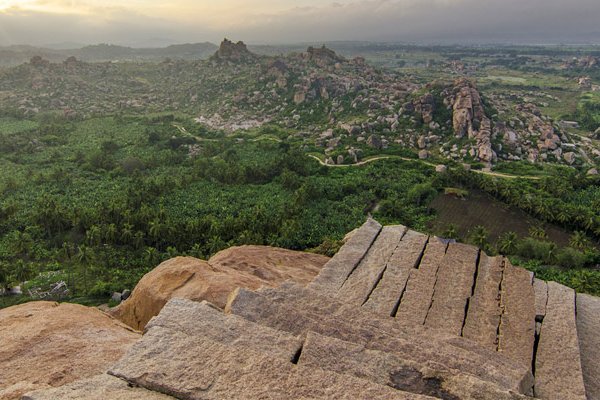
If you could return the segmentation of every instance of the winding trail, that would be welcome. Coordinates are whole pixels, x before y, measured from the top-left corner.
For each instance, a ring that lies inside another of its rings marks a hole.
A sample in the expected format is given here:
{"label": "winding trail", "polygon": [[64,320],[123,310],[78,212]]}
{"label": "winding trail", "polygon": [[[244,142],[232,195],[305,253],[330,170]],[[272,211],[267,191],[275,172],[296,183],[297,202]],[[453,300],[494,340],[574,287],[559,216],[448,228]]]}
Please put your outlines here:
{"label": "winding trail", "polygon": [[[374,156],[354,164],[328,164],[318,157],[313,154],[308,154],[309,157],[319,162],[323,166],[331,168],[344,168],[359,167],[374,162],[387,159],[397,159],[410,162],[416,162],[435,168],[436,164],[427,161],[394,155],[386,155]],[[471,170],[474,173],[506,179],[518,179],[539,180],[542,178],[537,176],[516,175],[491,171]],[[182,133],[191,136],[201,141],[216,141],[219,139],[207,139],[195,136],[190,133],[181,125],[174,124],[172,125]],[[281,142],[281,139],[270,137],[259,137],[250,140],[253,141],[268,140],[277,142]]]}
{"label": "winding trail", "polygon": [[[356,167],[364,165],[373,162],[386,159],[397,159],[412,162],[417,162],[435,168],[437,164],[421,160],[398,156],[390,155],[380,156],[376,156],[354,164],[343,164],[339,165],[335,164],[328,164],[313,154],[309,154],[308,156],[318,161],[323,166],[333,168]],[[520,179],[539,180],[542,178],[537,176],[515,175],[504,173],[490,171],[472,170],[470,171],[474,173],[508,179]]]}

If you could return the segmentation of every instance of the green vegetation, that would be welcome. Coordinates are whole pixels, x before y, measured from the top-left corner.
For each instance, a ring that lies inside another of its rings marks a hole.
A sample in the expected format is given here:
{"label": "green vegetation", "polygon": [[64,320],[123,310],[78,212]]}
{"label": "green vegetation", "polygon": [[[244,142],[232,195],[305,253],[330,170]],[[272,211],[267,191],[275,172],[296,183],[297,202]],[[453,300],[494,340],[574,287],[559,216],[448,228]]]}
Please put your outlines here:
{"label": "green vegetation", "polygon": [[[205,258],[226,247],[243,244],[265,244],[294,249],[316,249],[331,256],[344,234],[361,224],[370,211],[384,223],[403,223],[423,230],[428,220],[427,202],[436,191],[432,186],[433,173],[416,164],[397,160],[385,160],[358,168],[332,169],[323,167],[290,144],[267,140],[241,140],[231,137],[208,141],[199,140],[178,130],[170,118],[109,117],[73,122],[43,121],[33,129],[2,131],[1,140],[10,145],[1,147],[0,158],[3,168],[0,207],[0,285],[5,286],[27,281],[22,290],[46,289],[58,281],[66,281],[71,297],[103,297],[114,291],[132,287],[143,274],[165,259],[182,254]],[[50,131],[57,139],[44,141]],[[274,134],[267,128],[258,137]]]}

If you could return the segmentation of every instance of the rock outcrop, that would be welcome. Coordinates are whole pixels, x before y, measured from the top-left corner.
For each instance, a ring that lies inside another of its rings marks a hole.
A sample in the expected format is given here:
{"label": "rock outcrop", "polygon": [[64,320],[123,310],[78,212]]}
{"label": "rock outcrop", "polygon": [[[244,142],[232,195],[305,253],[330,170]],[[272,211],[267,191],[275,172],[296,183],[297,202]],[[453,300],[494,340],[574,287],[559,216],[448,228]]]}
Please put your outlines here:
{"label": "rock outcrop", "polygon": [[60,304],[52,302],[33,302],[0,310],[0,399],[5,400],[17,399],[26,392],[38,389],[61,386],[80,379],[91,377],[104,372],[112,364],[118,360],[131,345],[139,339],[140,334],[97,309],[71,304]]}
{"label": "rock outcrop", "polygon": [[462,138],[466,136],[470,139],[476,139],[476,145],[473,152],[473,157],[485,163],[490,164],[496,161],[497,157],[496,153],[492,148],[492,131],[491,120],[486,115],[481,97],[474,83],[466,79],[459,79],[454,84],[454,86],[449,93],[447,91],[446,103],[452,106],[453,114],[453,127],[456,138]]}
{"label": "rock outcrop", "polygon": [[245,43],[241,41],[235,43],[225,38],[220,45],[220,46],[216,53],[214,54],[213,59],[221,61],[229,61],[235,63],[255,59],[257,55],[249,51]]}
{"label": "rock outcrop", "polygon": [[243,246],[228,249],[217,254],[207,262],[189,257],[178,257],[165,262],[143,277],[131,294],[130,298],[112,311],[113,315],[131,327],[142,330],[152,317],[158,314],[164,305],[172,298],[177,297],[199,301],[206,300],[219,307],[224,307],[229,293],[238,287],[257,289],[261,287],[278,285],[288,280],[292,280],[302,284],[308,283],[320,270],[329,258],[323,256],[262,246]]}
{"label": "rock outcrop", "polygon": [[307,59],[316,63],[319,65],[324,66],[337,63],[345,62],[346,60],[342,57],[338,55],[332,50],[323,45],[322,47],[318,48],[312,47],[308,47],[306,54]]}
{"label": "rock outcrop", "polygon": [[[597,398],[599,371],[596,355],[600,336],[598,329],[598,298],[579,295],[562,285],[535,280],[532,273],[512,265],[505,257],[488,257],[480,249],[421,234],[402,226],[382,226],[372,219],[348,237],[343,247],[307,286],[290,282],[274,287],[263,287],[257,290],[239,288],[230,294],[224,310],[210,303],[173,298],[146,326],[145,334],[107,373],[63,388],[27,393],[26,400],[45,400],[55,398],[99,398],[158,399],[163,395],[183,400],[228,399],[271,399],[304,398],[308,399],[499,400],[553,399],[584,400]],[[245,260],[224,254],[219,261],[230,267]]]}

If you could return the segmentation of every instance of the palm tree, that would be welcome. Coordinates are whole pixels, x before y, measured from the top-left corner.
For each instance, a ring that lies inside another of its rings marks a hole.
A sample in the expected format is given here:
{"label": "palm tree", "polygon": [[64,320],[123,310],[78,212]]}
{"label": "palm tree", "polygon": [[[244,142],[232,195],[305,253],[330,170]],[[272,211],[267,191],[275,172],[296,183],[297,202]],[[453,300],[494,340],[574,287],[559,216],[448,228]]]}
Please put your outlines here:
{"label": "palm tree", "polygon": [[86,235],[86,240],[88,244],[88,245],[92,246],[99,245],[99,244],[101,240],[101,232],[100,228],[96,225],[93,225],[87,230]]}
{"label": "palm tree", "polygon": [[115,224],[111,223],[106,227],[105,234],[105,239],[107,243],[115,243],[116,238],[117,234],[117,228]]}
{"label": "palm tree", "polygon": [[122,228],[120,237],[123,244],[130,244],[131,241],[133,237],[133,227],[132,225],[128,223],[124,223]]}
{"label": "palm tree", "polygon": [[456,239],[458,235],[457,236],[458,227],[454,224],[449,224],[443,234],[445,238]]}
{"label": "palm tree", "polygon": [[543,227],[539,226],[531,226],[529,229],[529,236],[533,238],[538,239],[544,240],[547,239],[547,234]]}
{"label": "palm tree", "polygon": [[154,242],[157,247],[159,247],[159,243],[163,234],[164,225],[163,224],[159,218],[157,217],[149,223],[149,227],[148,231]]}
{"label": "palm tree", "polygon": [[82,246],[78,246],[78,250],[77,259],[80,264],[83,268],[84,291],[87,295],[88,291],[88,269],[90,265],[94,259],[94,254],[92,249],[84,245],[80,245]]}
{"label": "palm tree", "polygon": [[576,249],[583,250],[587,249],[588,248],[590,244],[589,240],[583,231],[577,231],[570,237],[569,244],[570,246]]}
{"label": "palm tree", "polygon": [[510,231],[505,233],[499,237],[497,244],[498,251],[502,254],[505,255],[515,254],[518,240],[518,235],[514,232]]}
{"label": "palm tree", "polygon": [[475,227],[471,233],[471,237],[473,244],[474,244],[482,249],[485,249],[488,243],[488,241],[489,231],[484,227],[480,225]]}
{"label": "palm tree", "polygon": [[33,241],[29,233],[20,231],[16,231],[14,243],[14,249],[17,254],[21,256],[24,256],[28,254],[31,248]]}
{"label": "palm tree", "polygon": [[149,264],[153,266],[156,265],[157,261],[159,258],[159,253],[157,249],[153,247],[147,247],[145,251],[145,254],[146,260]]}
{"label": "palm tree", "polygon": [[133,240],[133,244],[136,249],[140,249],[144,246],[145,242],[145,237],[144,232],[140,231],[137,231],[134,236]]}

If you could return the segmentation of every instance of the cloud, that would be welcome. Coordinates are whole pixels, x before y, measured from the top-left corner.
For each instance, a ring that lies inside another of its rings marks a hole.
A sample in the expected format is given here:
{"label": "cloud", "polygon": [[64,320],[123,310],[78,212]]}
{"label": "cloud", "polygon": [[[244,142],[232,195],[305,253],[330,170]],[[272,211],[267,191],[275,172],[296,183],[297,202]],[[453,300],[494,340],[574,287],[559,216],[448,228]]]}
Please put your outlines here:
{"label": "cloud", "polygon": [[475,0],[360,0],[326,3],[316,0],[259,0],[255,1],[223,0],[216,2],[185,0],[175,0],[168,3],[156,0],[133,0],[126,2],[91,0],[28,0],[19,7],[14,6],[0,13],[0,44],[19,43],[43,44],[51,42],[74,41],[93,43],[104,42],[131,44],[148,42],[155,38],[167,38],[174,42],[219,41],[224,35],[254,43],[273,43],[336,40],[373,40],[425,42],[550,42],[592,41],[600,39],[598,20],[600,13],[600,1],[596,0]]}

